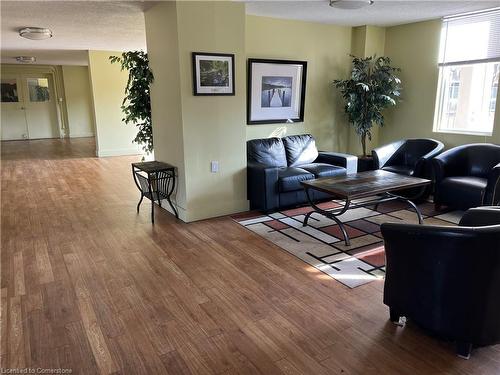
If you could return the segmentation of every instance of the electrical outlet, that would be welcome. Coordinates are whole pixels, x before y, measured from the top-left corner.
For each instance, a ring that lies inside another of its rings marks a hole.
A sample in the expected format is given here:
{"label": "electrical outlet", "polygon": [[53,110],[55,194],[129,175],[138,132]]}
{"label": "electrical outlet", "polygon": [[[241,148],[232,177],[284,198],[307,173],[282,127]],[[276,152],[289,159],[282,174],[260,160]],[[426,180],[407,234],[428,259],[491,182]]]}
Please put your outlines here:
{"label": "electrical outlet", "polygon": [[211,161],[211,165],[210,163],[211,168],[211,172],[213,173],[217,173],[219,170],[219,162],[217,161]]}

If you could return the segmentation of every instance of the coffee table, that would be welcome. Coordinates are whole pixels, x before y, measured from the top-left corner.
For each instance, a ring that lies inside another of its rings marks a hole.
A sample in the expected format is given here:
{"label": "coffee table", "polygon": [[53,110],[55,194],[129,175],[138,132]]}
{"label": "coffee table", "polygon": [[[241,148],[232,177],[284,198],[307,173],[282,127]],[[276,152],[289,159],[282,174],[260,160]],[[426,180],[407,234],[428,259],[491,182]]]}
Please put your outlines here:
{"label": "coffee table", "polygon": [[[328,177],[304,181],[301,182],[305,190],[306,195],[313,210],[305,215],[303,226],[307,226],[309,218],[312,213],[316,212],[331,219],[337,223],[342,232],[346,245],[350,247],[350,240],[343,223],[338,217],[343,214],[350,208],[356,208],[374,205],[376,209],[380,203],[397,200],[402,201],[411,206],[416,213],[420,224],[424,223],[418,207],[411,201],[419,198],[424,192],[427,185],[431,184],[430,180],[398,174],[381,170],[376,170],[335,177]],[[311,198],[310,193],[311,189],[323,192],[329,194],[334,198],[345,200],[344,206],[330,211],[323,210],[315,204]],[[420,188],[414,197],[407,198],[393,193],[402,190],[410,189],[411,188]],[[352,200],[364,198],[373,196],[377,196],[377,198],[365,201],[353,203]]]}

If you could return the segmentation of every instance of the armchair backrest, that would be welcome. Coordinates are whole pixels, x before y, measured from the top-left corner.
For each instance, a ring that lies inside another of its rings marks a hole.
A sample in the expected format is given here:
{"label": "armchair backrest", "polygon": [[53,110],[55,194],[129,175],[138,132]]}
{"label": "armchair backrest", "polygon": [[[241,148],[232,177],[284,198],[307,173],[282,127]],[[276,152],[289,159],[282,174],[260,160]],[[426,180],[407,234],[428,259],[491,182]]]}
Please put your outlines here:
{"label": "armchair backrest", "polygon": [[487,178],[493,169],[500,161],[500,146],[492,144],[488,144],[476,144],[466,145],[464,151],[466,154],[467,171],[469,175],[478,177]]}
{"label": "armchair backrest", "polygon": [[406,166],[414,169],[421,168],[423,165],[417,165],[420,160],[425,156],[434,156],[440,153],[444,146],[441,142],[431,139],[409,139],[405,140],[400,140],[377,148],[372,151],[372,155],[374,159],[374,168],[381,168],[385,166]]}
{"label": "armchair backrest", "polygon": [[408,139],[397,149],[386,165],[403,165],[414,168],[419,160],[424,156],[430,153],[431,151],[436,150],[436,153],[440,151],[443,147],[441,142],[436,141],[432,139]]}
{"label": "armchair backrest", "polygon": [[288,136],[283,138],[283,142],[285,147],[286,155],[288,166],[292,167],[306,164],[314,162],[317,158],[319,154],[316,145],[314,137],[310,134],[304,134],[300,135],[296,135]]}
{"label": "armchair backrest", "polygon": [[500,161],[500,146],[486,143],[479,143],[477,144],[468,144],[455,147],[448,150],[440,155],[436,158],[440,163],[435,163],[436,172],[440,172],[440,164],[445,170],[441,172],[448,176],[472,176],[476,177],[487,178],[493,169]]}
{"label": "armchair backrest", "polygon": [[439,152],[443,149],[443,145],[441,142],[431,139],[410,139],[405,142],[404,148],[405,161],[405,165],[410,166],[415,166],[418,161],[424,156],[435,150],[437,154]]}
{"label": "armchair backrest", "polygon": [[281,138],[265,138],[263,139],[256,139],[247,141],[247,161],[250,163],[256,163],[271,167],[287,167],[287,159],[284,145]]}

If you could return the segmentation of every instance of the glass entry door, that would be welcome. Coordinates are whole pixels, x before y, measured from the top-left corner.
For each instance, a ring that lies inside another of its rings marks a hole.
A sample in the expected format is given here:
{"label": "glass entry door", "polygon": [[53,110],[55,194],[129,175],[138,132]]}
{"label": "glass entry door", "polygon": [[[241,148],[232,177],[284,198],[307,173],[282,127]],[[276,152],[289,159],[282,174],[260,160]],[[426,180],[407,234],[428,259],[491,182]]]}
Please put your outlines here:
{"label": "glass entry door", "polygon": [[28,131],[25,113],[24,97],[22,90],[22,80],[20,76],[10,75],[4,75],[1,79],[1,136],[2,140],[9,140],[28,139]]}
{"label": "glass entry door", "polygon": [[59,137],[56,100],[53,85],[53,80],[51,74],[35,74],[33,75],[22,75],[15,77],[2,77],[2,91],[1,95],[2,105],[2,140],[23,139],[55,138]]}

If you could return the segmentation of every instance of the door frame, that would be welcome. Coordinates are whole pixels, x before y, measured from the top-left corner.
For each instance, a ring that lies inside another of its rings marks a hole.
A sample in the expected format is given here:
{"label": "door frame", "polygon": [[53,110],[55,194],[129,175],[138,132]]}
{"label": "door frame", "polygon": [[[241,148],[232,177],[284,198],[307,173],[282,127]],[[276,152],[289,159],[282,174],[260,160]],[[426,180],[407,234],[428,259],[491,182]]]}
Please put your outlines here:
{"label": "door frame", "polygon": [[24,106],[26,111],[26,120],[28,131],[28,139],[37,139],[41,137],[36,136],[33,138],[34,127],[39,125],[29,121],[32,116],[30,116],[30,111],[43,103],[41,103],[31,100],[28,81],[30,79],[37,79],[42,78],[48,80],[49,94],[49,101],[42,104],[49,104],[50,108],[47,110],[51,111],[50,117],[54,116],[57,122],[50,121],[52,137],[42,137],[40,139],[63,138],[61,135],[61,123],[58,108],[58,100],[55,88],[54,74],[48,73],[30,73],[26,72],[20,75],[24,90]]}
{"label": "door frame", "polygon": [[46,74],[51,76],[53,85],[55,100],[58,134],[61,139],[69,136],[67,111],[66,107],[62,74],[62,70],[61,66],[45,65],[28,65],[30,66],[14,64],[1,64],[1,73],[2,77],[5,75],[15,75],[22,76],[28,74]]}

